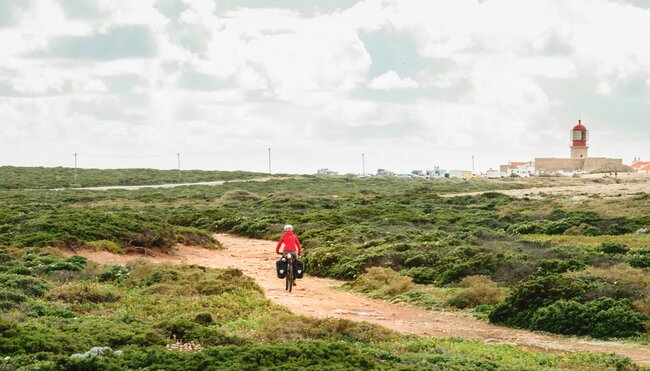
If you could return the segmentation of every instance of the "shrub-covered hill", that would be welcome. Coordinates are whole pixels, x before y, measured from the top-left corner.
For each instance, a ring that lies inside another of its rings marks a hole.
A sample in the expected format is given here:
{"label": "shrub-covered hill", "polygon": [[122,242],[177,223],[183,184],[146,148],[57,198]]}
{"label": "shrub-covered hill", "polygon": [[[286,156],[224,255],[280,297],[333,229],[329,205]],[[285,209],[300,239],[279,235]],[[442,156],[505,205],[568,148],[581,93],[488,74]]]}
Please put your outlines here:
{"label": "shrub-covered hill", "polygon": [[485,370],[510,369],[555,369],[632,370],[637,368],[629,360],[616,356],[585,353],[561,355],[523,351],[510,346],[486,345],[476,341],[429,339],[403,336],[374,325],[343,320],[317,319],[292,315],[283,308],[270,303],[252,280],[234,269],[219,270],[190,266],[152,265],[141,261],[125,266],[100,266],[77,256],[66,258],[51,254],[45,249],[0,248],[0,366],[4,370],[84,370],[97,369],[118,370],[127,369],[176,370],[235,369],[387,369],[440,369]]}
{"label": "shrub-covered hill", "polygon": [[268,177],[268,174],[242,171],[218,171],[184,170],[179,174],[178,170],[136,169],[77,169],[77,177],[75,181],[75,169],[63,167],[48,168],[44,167],[24,167],[2,166],[0,170],[0,189],[43,189],[77,187],[150,185],[159,184],[200,182],[206,181],[237,180]]}
{"label": "shrub-covered hill", "polygon": [[[227,184],[217,187],[188,187],[131,191],[0,191],[0,244],[12,246],[46,246],[89,247],[117,251],[130,248],[171,248],[177,241],[207,245],[212,244],[210,232],[219,231],[252,237],[278,239],[284,223],[294,224],[305,246],[305,257],[311,274],[353,280],[372,267],[387,267],[421,286],[406,290],[369,290],[387,299],[404,301],[432,308],[474,308],[492,321],[514,326],[560,333],[604,337],[637,336],[645,331],[646,317],[650,317],[650,283],[634,278],[645,276],[650,265],[650,214],[650,196],[643,194],[621,197],[588,197],[588,201],[561,196],[517,199],[496,193],[459,197],[441,197],[440,193],[501,186],[520,187],[522,183],[468,182],[448,180],[425,181],[375,178],[369,179],[311,177],[264,182]],[[547,282],[566,282],[571,291],[546,293],[543,301],[528,300],[532,287]],[[598,329],[584,318],[597,318],[615,321],[620,315],[628,325],[624,331]],[[556,326],[559,316],[581,326]],[[509,317],[515,312],[527,314],[515,320]]]}

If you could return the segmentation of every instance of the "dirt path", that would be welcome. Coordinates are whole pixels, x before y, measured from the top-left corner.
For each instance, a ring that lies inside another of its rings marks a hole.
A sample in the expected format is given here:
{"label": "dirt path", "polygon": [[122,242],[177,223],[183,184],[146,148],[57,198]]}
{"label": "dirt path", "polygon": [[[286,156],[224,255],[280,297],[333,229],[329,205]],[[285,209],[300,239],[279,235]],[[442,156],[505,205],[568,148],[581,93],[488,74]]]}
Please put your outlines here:
{"label": "dirt path", "polygon": [[[372,322],[403,333],[437,337],[457,337],[469,339],[479,339],[489,343],[511,344],[526,349],[567,352],[584,351],[615,353],[629,357],[639,365],[650,365],[650,346],[609,342],[592,341],[539,334],[531,332],[496,326],[458,314],[429,311],[375,300],[332,289],[342,284],[341,281],[305,276],[291,294],[284,292],[284,281],[275,278],[274,263],[276,257],[274,253],[275,242],[271,241],[250,239],[221,234],[215,237],[225,245],[225,250],[217,251],[188,246],[179,246],[175,254],[146,257],[149,261],[192,264],[215,268],[236,267],[242,269],[246,275],[253,277],[264,290],[267,297],[276,303],[287,307],[295,313],[315,317],[331,317]],[[80,251],[76,253],[98,262],[109,264],[122,264],[140,257],[140,255],[116,255],[106,252]]]}
{"label": "dirt path", "polygon": [[151,188],[173,188],[187,186],[195,186],[199,185],[208,186],[215,186],[222,185],[226,183],[235,183],[258,182],[266,182],[272,180],[277,180],[296,179],[300,176],[290,177],[270,177],[246,179],[225,180],[196,182],[188,183],[172,183],[164,184],[142,185],[137,185],[129,186],[125,185],[105,186],[88,187],[68,188],[62,188],[50,189],[54,191],[69,190],[93,190],[97,191],[118,190],[137,190]]}

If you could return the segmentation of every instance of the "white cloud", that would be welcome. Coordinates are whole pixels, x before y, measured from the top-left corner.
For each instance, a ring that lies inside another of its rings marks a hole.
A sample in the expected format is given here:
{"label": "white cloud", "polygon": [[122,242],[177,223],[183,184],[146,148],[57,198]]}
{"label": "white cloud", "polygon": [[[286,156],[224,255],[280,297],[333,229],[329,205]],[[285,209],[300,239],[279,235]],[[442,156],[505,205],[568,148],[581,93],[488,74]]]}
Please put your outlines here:
{"label": "white cloud", "polygon": [[[0,28],[0,105],[2,138],[22,138],[0,142],[0,156],[13,152],[57,153],[62,150],[111,153],[172,151],[219,153],[218,158],[193,159],[196,167],[264,170],[264,152],[235,156],[229,154],[272,146],[277,153],[277,171],[313,171],[317,166],[352,172],[358,152],[367,152],[368,166],[391,167],[397,170],[431,166],[466,167],[471,152],[484,160],[484,167],[495,167],[497,162],[566,153],[566,129],[581,112],[590,126],[594,139],[615,127],[634,144],[650,137],[644,118],[650,115],[650,50],[645,47],[643,36],[650,34],[650,10],[610,0],[546,0],[523,2],[519,0],[432,2],[409,0],[367,0],[307,13],[304,6],[272,6],[243,8],[232,5],[225,10],[220,0],[167,0],[160,11],[157,0],[94,0],[98,6],[70,11],[76,1],[34,0]],[[625,158],[643,154],[620,139],[606,149]],[[113,162],[92,162],[96,166],[167,166],[167,160],[135,163]],[[370,55],[366,35],[400,35],[384,43],[376,40]],[[130,37],[108,39],[116,30],[130,30],[139,36],[140,46]],[[407,49],[390,45],[402,40],[412,42]],[[283,154],[288,136],[295,145]],[[46,51],[59,53],[57,58],[46,58]]]}
{"label": "white cloud", "polygon": [[97,79],[92,79],[94,80],[90,80],[83,88],[83,91],[90,93],[106,93],[108,90],[106,86],[101,80]]}
{"label": "white cloud", "polygon": [[399,89],[414,88],[418,87],[417,82],[410,78],[401,78],[395,71],[389,71],[375,78],[370,82],[369,87],[375,89],[384,90]]}

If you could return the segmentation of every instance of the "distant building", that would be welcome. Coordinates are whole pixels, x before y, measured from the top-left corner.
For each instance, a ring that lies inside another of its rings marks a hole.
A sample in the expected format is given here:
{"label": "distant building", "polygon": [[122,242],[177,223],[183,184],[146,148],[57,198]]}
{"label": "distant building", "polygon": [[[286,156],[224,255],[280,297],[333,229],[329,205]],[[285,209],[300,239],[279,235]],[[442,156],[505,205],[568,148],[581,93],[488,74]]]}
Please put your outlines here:
{"label": "distant building", "polygon": [[635,161],[631,166],[634,170],[640,173],[650,173],[650,162],[643,162],[639,159],[635,159]]}
{"label": "distant building", "polygon": [[377,176],[395,176],[395,173],[392,171],[380,168],[377,171]]}
{"label": "distant building", "polygon": [[447,174],[449,178],[457,178],[468,179],[472,178],[472,173],[471,171],[461,170],[449,170]]}
{"label": "distant building", "polygon": [[490,169],[488,171],[487,169],[486,176],[487,178],[492,179],[502,178],[504,177],[504,173],[498,170]]}
{"label": "distant building", "polygon": [[323,169],[318,169],[317,172],[318,175],[338,175],[338,173],[334,171],[330,171],[329,169],[325,168]]}
{"label": "distant building", "polygon": [[428,169],[426,172],[426,176],[430,178],[445,178],[447,175],[447,171],[443,169],[440,169],[439,166],[435,166],[434,169]]}
{"label": "distant building", "polygon": [[577,126],[576,124],[571,131],[571,158],[536,158],[534,166],[536,172],[540,174],[545,173],[571,173],[590,172],[598,170],[605,170],[620,171],[625,170],[621,159],[616,159],[600,157],[588,157],[588,130],[579,119]]}
{"label": "distant building", "polygon": [[509,162],[509,164],[500,166],[500,171],[503,175],[508,176],[519,176],[526,177],[531,175],[535,173],[535,164],[532,160],[527,162]]}

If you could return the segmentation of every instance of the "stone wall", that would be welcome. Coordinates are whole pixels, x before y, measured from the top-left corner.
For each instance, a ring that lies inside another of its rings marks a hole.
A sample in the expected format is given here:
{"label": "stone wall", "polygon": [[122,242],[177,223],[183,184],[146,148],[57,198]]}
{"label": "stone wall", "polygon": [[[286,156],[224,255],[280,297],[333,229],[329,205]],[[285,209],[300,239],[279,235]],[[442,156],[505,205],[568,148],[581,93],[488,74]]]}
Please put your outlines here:
{"label": "stone wall", "polygon": [[587,172],[603,169],[607,169],[616,171],[617,170],[624,170],[622,159],[600,158],[585,158],[584,170]]}

